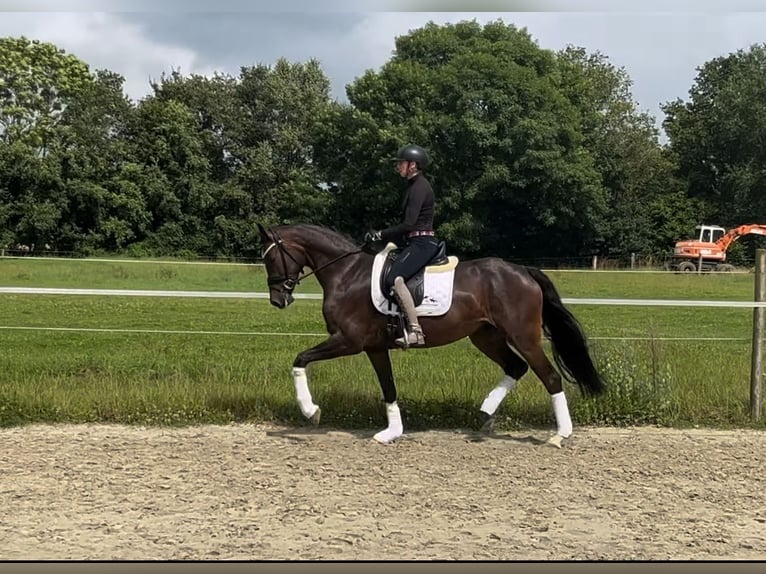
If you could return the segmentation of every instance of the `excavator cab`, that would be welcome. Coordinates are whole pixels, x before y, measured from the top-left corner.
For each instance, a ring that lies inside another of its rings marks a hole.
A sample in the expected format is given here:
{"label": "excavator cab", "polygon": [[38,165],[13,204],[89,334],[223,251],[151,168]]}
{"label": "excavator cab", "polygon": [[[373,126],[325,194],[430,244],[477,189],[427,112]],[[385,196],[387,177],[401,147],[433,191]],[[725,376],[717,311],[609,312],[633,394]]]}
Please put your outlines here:
{"label": "excavator cab", "polygon": [[694,228],[698,233],[698,240],[703,243],[716,243],[727,232],[723,227],[712,225],[699,225]]}

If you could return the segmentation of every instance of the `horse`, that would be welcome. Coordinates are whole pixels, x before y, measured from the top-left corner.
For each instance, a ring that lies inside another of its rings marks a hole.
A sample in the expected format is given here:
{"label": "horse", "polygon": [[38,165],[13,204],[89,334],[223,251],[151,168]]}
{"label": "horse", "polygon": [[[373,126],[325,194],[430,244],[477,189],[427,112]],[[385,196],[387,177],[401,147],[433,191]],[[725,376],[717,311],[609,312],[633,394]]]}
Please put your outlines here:
{"label": "horse", "polygon": [[[467,337],[478,350],[501,367],[504,375],[485,397],[479,412],[482,432],[492,432],[496,411],[504,399],[530,367],[550,394],[557,431],[546,441],[559,448],[574,432],[562,380],[575,384],[584,395],[597,396],[607,388],[589,353],[588,343],[580,323],[564,305],[552,281],[539,269],[509,262],[495,256],[471,260],[460,260],[454,266],[450,305],[447,310],[435,316],[418,316],[425,338],[424,348],[444,346]],[[328,336],[324,341],[297,354],[292,367],[295,395],[302,413],[314,426],[319,423],[321,409],[314,402],[308,384],[306,369],[309,363],[365,353],[375,371],[385,403],[388,425],[373,437],[378,443],[389,444],[403,436],[404,430],[389,353],[396,348],[390,317],[373,304],[371,293],[374,287],[373,270],[377,250],[356,243],[342,234],[325,227],[301,223],[280,225],[267,229],[257,222],[264,249],[262,257],[266,269],[270,304],[282,310],[294,301],[293,292],[303,279],[314,274],[323,291],[322,310]],[[561,373],[554,368],[543,350],[543,337],[550,340],[555,361]],[[307,267],[311,272],[301,277]]]}

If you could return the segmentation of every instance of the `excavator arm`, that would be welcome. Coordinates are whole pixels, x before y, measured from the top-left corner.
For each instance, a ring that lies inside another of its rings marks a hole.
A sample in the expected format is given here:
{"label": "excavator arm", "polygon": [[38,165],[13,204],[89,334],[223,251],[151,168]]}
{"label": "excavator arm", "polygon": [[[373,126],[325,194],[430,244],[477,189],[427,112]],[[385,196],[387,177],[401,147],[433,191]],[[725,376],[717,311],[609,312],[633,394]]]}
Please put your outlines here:
{"label": "excavator arm", "polygon": [[742,236],[750,234],[766,235],[766,225],[754,224],[745,224],[730,230],[715,243],[722,251],[726,251],[731,244]]}

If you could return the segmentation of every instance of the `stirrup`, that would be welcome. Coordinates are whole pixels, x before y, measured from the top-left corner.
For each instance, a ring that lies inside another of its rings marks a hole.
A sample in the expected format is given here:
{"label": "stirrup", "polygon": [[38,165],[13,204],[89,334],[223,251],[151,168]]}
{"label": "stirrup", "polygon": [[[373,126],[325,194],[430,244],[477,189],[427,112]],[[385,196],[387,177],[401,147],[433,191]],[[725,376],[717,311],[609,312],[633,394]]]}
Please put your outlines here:
{"label": "stirrup", "polygon": [[405,349],[411,346],[425,346],[425,337],[421,329],[413,329],[411,332],[406,330],[404,331],[404,335],[396,339],[395,343],[401,347],[405,348]]}

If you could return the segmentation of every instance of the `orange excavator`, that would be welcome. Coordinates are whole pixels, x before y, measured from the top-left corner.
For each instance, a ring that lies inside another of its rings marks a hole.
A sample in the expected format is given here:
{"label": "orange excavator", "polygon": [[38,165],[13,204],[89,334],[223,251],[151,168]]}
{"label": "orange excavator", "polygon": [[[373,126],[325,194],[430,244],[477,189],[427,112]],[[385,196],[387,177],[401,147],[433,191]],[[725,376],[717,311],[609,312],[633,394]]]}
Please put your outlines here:
{"label": "orange excavator", "polygon": [[712,225],[699,225],[694,228],[699,233],[696,239],[678,241],[675,245],[673,259],[670,265],[670,269],[682,272],[711,271],[731,271],[735,268],[726,262],[726,252],[730,245],[742,236],[750,234],[762,235],[766,236],[766,225],[754,224],[744,224],[726,231],[723,227]]}

